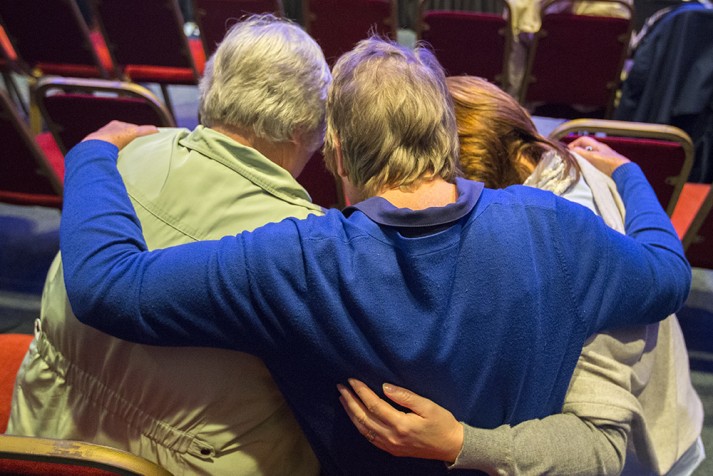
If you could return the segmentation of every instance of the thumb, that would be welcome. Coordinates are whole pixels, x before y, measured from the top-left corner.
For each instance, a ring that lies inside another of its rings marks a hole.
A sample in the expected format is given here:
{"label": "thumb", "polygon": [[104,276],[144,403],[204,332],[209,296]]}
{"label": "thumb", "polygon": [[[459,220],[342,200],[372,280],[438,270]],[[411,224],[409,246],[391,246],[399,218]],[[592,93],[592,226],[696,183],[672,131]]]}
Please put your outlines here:
{"label": "thumb", "polygon": [[410,410],[414,413],[421,416],[435,405],[431,400],[420,396],[410,390],[388,383],[384,383],[382,386],[384,393],[390,400]]}

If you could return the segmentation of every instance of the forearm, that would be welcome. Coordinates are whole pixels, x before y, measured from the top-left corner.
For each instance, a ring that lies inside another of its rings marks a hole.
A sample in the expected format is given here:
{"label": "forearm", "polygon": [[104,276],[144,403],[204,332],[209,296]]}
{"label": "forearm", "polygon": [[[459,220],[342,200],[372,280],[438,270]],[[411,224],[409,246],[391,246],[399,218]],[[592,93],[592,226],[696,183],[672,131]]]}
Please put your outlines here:
{"label": "forearm", "polygon": [[645,235],[645,247],[658,250],[651,254],[651,272],[658,278],[661,289],[669,289],[674,308],[667,315],[674,312],[680,308],[687,298],[691,282],[691,273],[690,266],[686,259],[681,242],[669,218],[661,206],[653,190],[638,166],[632,163],[618,168],[612,176],[626,208],[625,225],[626,234],[634,239],[638,239]]}
{"label": "forearm", "polygon": [[490,430],[478,429],[465,425],[463,448],[452,468],[475,469],[498,475],[527,475],[550,474],[573,475],[604,475],[619,474],[623,466],[627,442],[628,425],[617,423],[595,425],[570,414],[558,414],[539,420],[531,420],[512,427],[506,425]]}
{"label": "forearm", "polygon": [[[581,316],[594,326],[585,329],[588,335],[615,327],[654,323],[677,311],[684,303],[690,289],[691,273],[680,242],[667,216],[659,204],[653,191],[637,165],[630,163],[617,168],[613,176],[626,208],[625,236],[606,227],[603,222],[589,223],[584,214],[564,209],[574,207],[569,203],[560,205],[565,214],[562,218],[564,239],[552,244],[560,248],[564,257],[563,272],[567,274],[573,287],[573,302]],[[576,235],[580,240],[569,243],[567,238]],[[596,315],[596,322],[590,321]]]}
{"label": "forearm", "polygon": [[[237,323],[228,319],[219,320],[218,316],[228,316],[237,309],[250,316],[245,299],[240,299],[238,282],[231,279],[244,275],[245,271],[239,256],[239,247],[224,246],[223,260],[215,259],[220,249],[216,242],[202,242],[148,253],[141,228],[115,164],[118,153],[117,147],[102,141],[85,141],[72,149],[66,159],[64,211],[60,229],[60,239],[67,293],[74,312],[81,321],[117,337],[142,343],[164,345],[208,345],[231,347],[238,344],[243,329],[238,332]],[[210,285],[230,284],[219,289],[230,289],[223,296]],[[206,314],[216,316],[214,320],[201,319]],[[232,335],[229,342],[225,335]]]}

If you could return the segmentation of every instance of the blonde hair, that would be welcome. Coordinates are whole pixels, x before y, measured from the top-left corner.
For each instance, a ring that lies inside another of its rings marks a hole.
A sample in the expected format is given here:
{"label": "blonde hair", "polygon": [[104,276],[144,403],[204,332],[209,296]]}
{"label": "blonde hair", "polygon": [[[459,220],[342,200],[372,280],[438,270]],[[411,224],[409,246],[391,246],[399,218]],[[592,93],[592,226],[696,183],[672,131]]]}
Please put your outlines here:
{"label": "blonde hair", "polygon": [[578,170],[575,159],[563,145],[549,140],[540,135],[527,111],[509,95],[496,86],[479,77],[467,76],[456,76],[447,78],[446,83],[454,103],[460,146],[460,163],[464,176],[470,179],[484,182],[488,188],[502,188],[516,184],[522,184],[539,162],[544,153],[553,149],[559,152],[568,169],[573,166]]}
{"label": "blonde hair", "polygon": [[417,186],[421,181],[437,177],[453,182],[457,173],[458,138],[452,104],[445,85],[445,74],[432,53],[426,49],[418,47],[412,50],[378,37],[373,37],[359,42],[354,49],[341,57],[333,68],[334,80],[329,92],[327,104],[327,130],[324,149],[326,163],[331,172],[336,173],[335,157],[336,141],[340,142],[345,172],[351,184],[360,189],[366,197],[375,195],[386,188],[407,188]]}

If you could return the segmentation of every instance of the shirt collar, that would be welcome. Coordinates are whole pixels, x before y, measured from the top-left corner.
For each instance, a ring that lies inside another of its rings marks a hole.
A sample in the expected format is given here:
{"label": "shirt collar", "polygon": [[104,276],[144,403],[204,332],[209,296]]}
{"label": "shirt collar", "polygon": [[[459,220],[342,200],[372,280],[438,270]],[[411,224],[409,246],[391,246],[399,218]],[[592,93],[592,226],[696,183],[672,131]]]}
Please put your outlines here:
{"label": "shirt collar", "polygon": [[404,228],[430,228],[448,224],[456,221],[470,213],[475,206],[481,194],[484,187],[483,183],[457,178],[456,183],[458,194],[457,202],[441,207],[432,207],[420,210],[414,210],[406,208],[397,208],[385,199],[380,197],[373,197],[346,208],[343,213],[347,218],[357,210],[367,215],[376,224]]}

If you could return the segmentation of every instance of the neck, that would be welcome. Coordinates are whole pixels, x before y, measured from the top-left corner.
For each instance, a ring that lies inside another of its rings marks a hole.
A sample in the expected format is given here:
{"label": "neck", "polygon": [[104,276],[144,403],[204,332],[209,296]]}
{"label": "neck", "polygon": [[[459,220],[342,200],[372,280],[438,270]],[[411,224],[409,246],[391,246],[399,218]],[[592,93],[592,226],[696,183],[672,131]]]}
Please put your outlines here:
{"label": "neck", "polygon": [[211,128],[225,135],[244,146],[255,149],[272,162],[285,169],[295,178],[302,172],[305,164],[296,159],[296,144],[290,141],[278,142],[274,142],[255,136],[255,134],[245,129],[231,126],[220,125],[216,125]]}
{"label": "neck", "polygon": [[413,188],[407,190],[399,188],[386,189],[377,195],[385,199],[397,208],[408,208],[414,210],[419,210],[431,207],[442,207],[455,202],[457,199],[457,190],[456,185],[445,181],[441,178],[436,178],[422,182]]}

